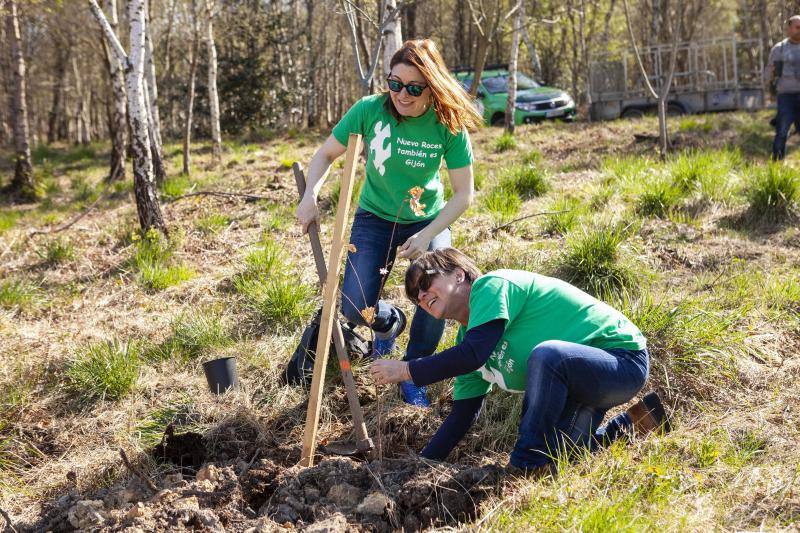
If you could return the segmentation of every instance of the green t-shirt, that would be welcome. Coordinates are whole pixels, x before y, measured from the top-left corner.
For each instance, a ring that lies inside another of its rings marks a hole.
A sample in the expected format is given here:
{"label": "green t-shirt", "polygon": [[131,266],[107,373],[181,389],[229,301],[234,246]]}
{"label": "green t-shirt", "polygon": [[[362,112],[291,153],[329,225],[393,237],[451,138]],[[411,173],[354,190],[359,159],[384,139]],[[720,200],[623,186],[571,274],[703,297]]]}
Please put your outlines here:
{"label": "green t-shirt", "polygon": [[454,389],[454,400],[472,398],[487,394],[495,382],[501,389],[513,392],[525,392],[527,372],[527,362],[534,347],[547,340],[560,340],[605,349],[620,348],[632,350],[646,349],[646,340],[638,328],[620,312],[562,280],[520,270],[496,270],[479,277],[473,284],[469,300],[470,310],[468,325],[459,329],[457,341],[461,341],[466,331],[492,320],[502,319],[506,321],[503,334],[486,364],[476,371],[456,377]]}
{"label": "green t-shirt", "polygon": [[[420,117],[405,117],[399,123],[386,108],[384,104],[389,95],[379,94],[361,98],[344,116],[333,129],[332,135],[346,147],[350,133],[362,134],[369,151],[366,167],[366,180],[361,193],[359,206],[385,220],[412,223],[434,218],[444,205],[443,187],[441,183],[439,170],[443,159],[449,169],[461,168],[472,164],[472,151],[468,133],[465,129],[455,135],[439,122],[432,106]],[[423,190],[419,203],[425,204],[424,215],[419,216],[411,209],[409,189],[420,186]]]}

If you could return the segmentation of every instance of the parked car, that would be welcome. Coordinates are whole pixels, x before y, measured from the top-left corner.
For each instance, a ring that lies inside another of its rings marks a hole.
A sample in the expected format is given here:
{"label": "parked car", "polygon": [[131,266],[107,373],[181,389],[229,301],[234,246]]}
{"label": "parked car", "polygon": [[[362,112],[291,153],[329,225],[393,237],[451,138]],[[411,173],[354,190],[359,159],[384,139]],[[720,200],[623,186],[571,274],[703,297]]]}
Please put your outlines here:
{"label": "parked car", "polygon": [[[517,72],[517,87],[515,120],[516,124],[529,123],[547,119],[557,119],[573,120],[576,111],[575,103],[569,94],[560,89],[547,86],[521,73]],[[485,69],[482,74],[477,95],[480,109],[481,107],[486,124],[501,125],[504,121],[508,92],[508,71],[506,66],[493,66]],[[472,69],[456,69],[454,75],[468,91],[472,87],[473,73]]]}

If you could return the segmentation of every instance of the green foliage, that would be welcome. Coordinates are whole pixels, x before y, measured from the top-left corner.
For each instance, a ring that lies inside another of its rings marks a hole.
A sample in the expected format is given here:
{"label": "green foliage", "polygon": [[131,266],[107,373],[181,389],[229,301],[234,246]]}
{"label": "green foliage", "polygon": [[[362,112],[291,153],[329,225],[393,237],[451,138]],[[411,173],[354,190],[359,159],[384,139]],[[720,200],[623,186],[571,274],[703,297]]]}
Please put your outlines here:
{"label": "green foliage", "polygon": [[84,175],[77,175],[71,179],[70,189],[73,191],[73,201],[78,202],[84,202],[86,203],[94,201],[97,197],[98,193],[92,184],[87,181]]}
{"label": "green foliage", "polygon": [[136,384],[140,370],[140,348],[138,344],[129,342],[123,345],[115,339],[111,341],[94,343],[87,346],[72,360],[67,369],[66,373],[69,389],[84,401],[107,400],[115,401],[122,398],[132,391]]}
{"label": "green foliage", "polygon": [[176,358],[185,361],[198,358],[209,353],[210,349],[228,346],[232,344],[233,340],[219,313],[213,309],[197,309],[187,311],[179,315],[172,323],[170,336],[161,344],[146,351],[145,358],[151,361],[161,361]]}
{"label": "green foliage", "polygon": [[229,216],[219,213],[213,213],[199,219],[195,222],[195,226],[202,234],[215,234],[217,233],[230,224],[231,220]]}
{"label": "green foliage", "polygon": [[473,171],[474,187],[476,191],[480,191],[485,184],[488,177],[488,170],[486,164],[481,162],[475,162],[473,165]]}
{"label": "green foliage", "polygon": [[798,202],[800,202],[800,177],[795,169],[780,163],[770,163],[754,168],[746,192],[749,203],[749,215],[753,220],[767,222],[781,222],[787,220],[796,213]]}
{"label": "green foliage", "polygon": [[517,141],[513,134],[506,132],[497,138],[494,144],[494,152],[500,153],[515,149],[517,145]]}
{"label": "green foliage", "polygon": [[615,181],[628,182],[636,182],[642,180],[656,165],[650,158],[641,156],[615,156],[605,160],[602,167],[604,178],[608,184]]}
{"label": "green foliage", "polygon": [[601,297],[635,287],[636,277],[633,270],[623,262],[621,249],[626,237],[624,228],[601,226],[575,234],[569,234],[565,249],[561,256],[558,272],[563,279],[594,295]]}
{"label": "green foliage", "polygon": [[516,190],[506,186],[499,186],[494,188],[487,194],[483,197],[483,206],[493,217],[497,224],[502,224],[512,219],[520,210],[522,202]]}
{"label": "green foliage", "polygon": [[550,235],[565,235],[572,229],[579,218],[582,212],[580,201],[576,198],[572,197],[561,197],[553,203],[548,210],[552,213],[545,216],[542,226],[542,233]]}
{"label": "green foliage", "polygon": [[44,247],[37,249],[37,254],[44,264],[51,265],[56,265],[75,259],[75,253],[74,246],[68,241],[61,238],[57,238],[47,242]]}
{"label": "green foliage", "polygon": [[26,281],[18,279],[7,279],[0,282],[0,308],[24,311],[28,311],[38,304],[41,297],[41,291],[37,286]]}
{"label": "green foliage", "polygon": [[280,274],[283,270],[286,259],[286,254],[283,248],[272,239],[266,238],[261,245],[248,252],[245,258],[245,270],[240,276],[247,279],[265,278],[273,274]]}
{"label": "green foliage", "polygon": [[682,118],[678,122],[678,131],[685,132],[710,133],[713,129],[714,125],[712,121],[694,116],[687,116]]}
{"label": "green foliage", "polygon": [[193,277],[193,272],[184,265],[176,263],[173,257],[175,245],[157,231],[152,230],[138,240],[135,253],[130,262],[137,273],[140,282],[147,290],[158,291],[176,285]]}
{"label": "green foliage", "polygon": [[18,220],[20,216],[19,212],[4,208],[0,213],[0,235],[1,235],[8,230],[14,227]]}
{"label": "green foliage", "polygon": [[679,154],[670,161],[667,167],[668,171],[672,178],[674,186],[686,193],[695,193],[708,200],[726,201],[730,199],[733,190],[731,186],[735,170],[743,165],[742,155],[738,150],[691,150]]}

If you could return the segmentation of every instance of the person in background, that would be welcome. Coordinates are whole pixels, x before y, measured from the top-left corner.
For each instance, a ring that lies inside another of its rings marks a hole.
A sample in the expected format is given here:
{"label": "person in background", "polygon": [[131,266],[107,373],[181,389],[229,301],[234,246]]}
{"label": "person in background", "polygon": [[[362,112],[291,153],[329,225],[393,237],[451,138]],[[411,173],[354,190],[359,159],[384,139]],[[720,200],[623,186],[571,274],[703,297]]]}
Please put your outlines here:
{"label": "person in background", "polygon": [[787,38],[778,43],[771,49],[768,60],[766,77],[770,85],[777,94],[777,114],[775,118],[775,134],[772,150],[772,159],[777,161],[784,159],[785,155],[787,138],[792,124],[800,124],[800,15],[794,15],[787,20],[786,27]]}
{"label": "person in background", "polygon": [[[349,134],[362,134],[368,151],[365,181],[354,218],[342,289],[342,312],[349,321],[370,327],[374,332],[374,357],[382,357],[392,352],[396,339],[406,327],[406,317],[399,308],[379,298],[381,290],[394,264],[398,250],[400,257],[412,259],[427,251],[449,246],[451,241],[449,226],[467,209],[473,198],[473,155],[468,131],[477,129],[483,122],[467,93],[449,72],[434,42],[424,39],[406,41],[391,59],[386,92],[362,98],[348,111],[310,161],[307,172],[307,190],[297,209],[297,216],[304,231],[319,218],[317,198],[332,162],[345,152]],[[417,307],[411,323],[405,360],[431,355],[436,349],[444,330],[444,321]],[[429,406],[425,388],[406,380],[399,385],[405,402],[420,406]],[[446,164],[453,194],[446,203],[439,171],[442,161]]]}
{"label": "person in background", "polygon": [[410,380],[420,386],[455,377],[452,410],[420,455],[433,460],[444,460],[476,420],[493,384],[508,392],[524,394],[518,437],[510,458],[510,470],[528,474],[545,474],[552,471],[555,457],[563,450],[595,447],[612,441],[624,434],[644,434],[658,428],[669,429],[663,407],[656,393],[647,394],[643,400],[602,426],[607,410],[631,400],[642,389],[648,377],[649,359],[644,335],[625,315],[564,281],[521,270],[497,270],[483,274],[467,256],[452,247],[426,252],[409,265],[404,284],[407,296],[435,318],[456,320],[460,325],[455,346],[434,355],[407,361],[385,360],[373,362],[369,370],[378,385]]}

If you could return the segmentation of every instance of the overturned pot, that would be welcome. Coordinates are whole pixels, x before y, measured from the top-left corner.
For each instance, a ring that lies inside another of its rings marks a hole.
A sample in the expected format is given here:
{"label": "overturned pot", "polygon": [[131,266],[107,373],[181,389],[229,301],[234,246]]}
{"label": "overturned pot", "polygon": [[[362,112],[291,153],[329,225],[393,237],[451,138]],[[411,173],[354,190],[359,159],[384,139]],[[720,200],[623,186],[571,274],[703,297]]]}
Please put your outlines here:
{"label": "overturned pot", "polygon": [[210,391],[215,394],[223,394],[229,390],[239,391],[239,384],[235,357],[223,357],[203,363],[203,368]]}

